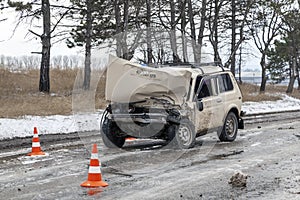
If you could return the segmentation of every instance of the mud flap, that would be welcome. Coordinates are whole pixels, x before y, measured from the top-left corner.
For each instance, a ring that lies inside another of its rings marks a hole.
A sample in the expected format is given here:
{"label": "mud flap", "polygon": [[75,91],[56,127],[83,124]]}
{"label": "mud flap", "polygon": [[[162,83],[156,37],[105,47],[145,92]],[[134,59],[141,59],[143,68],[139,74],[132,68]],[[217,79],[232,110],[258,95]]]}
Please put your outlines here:
{"label": "mud flap", "polygon": [[241,117],[239,120],[238,127],[238,129],[244,129],[244,121]]}

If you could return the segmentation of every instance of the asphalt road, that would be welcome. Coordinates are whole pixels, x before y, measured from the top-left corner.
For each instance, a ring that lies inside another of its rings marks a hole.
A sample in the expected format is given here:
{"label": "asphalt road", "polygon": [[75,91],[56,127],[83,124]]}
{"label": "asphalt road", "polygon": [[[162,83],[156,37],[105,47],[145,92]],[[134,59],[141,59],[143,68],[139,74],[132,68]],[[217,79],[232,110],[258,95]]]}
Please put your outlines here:
{"label": "asphalt road", "polygon": [[[272,122],[268,120],[251,119],[244,130],[240,130],[236,141],[232,143],[219,142],[215,132],[198,139],[196,145],[193,149],[185,150],[170,150],[162,148],[161,142],[145,141],[128,141],[123,149],[107,149],[103,144],[98,132],[62,135],[49,135],[40,137],[43,150],[49,155],[44,157],[36,158],[25,157],[26,153],[30,152],[30,138],[0,141],[0,199],[269,199],[300,199],[300,122],[293,118],[282,115]],[[102,175],[109,184],[107,188],[88,189],[80,187],[81,182],[86,181],[92,143],[98,143],[99,157],[102,164]],[[238,171],[248,175],[246,187],[236,187],[229,183],[230,178]]]}

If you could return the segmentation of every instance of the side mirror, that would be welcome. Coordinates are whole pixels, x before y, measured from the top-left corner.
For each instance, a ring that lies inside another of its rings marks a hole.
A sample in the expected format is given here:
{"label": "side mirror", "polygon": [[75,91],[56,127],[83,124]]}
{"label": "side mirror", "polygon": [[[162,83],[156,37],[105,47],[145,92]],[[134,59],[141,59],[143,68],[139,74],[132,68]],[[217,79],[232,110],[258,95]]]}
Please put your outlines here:
{"label": "side mirror", "polygon": [[199,111],[203,111],[204,110],[203,103],[202,101],[197,101],[197,108]]}

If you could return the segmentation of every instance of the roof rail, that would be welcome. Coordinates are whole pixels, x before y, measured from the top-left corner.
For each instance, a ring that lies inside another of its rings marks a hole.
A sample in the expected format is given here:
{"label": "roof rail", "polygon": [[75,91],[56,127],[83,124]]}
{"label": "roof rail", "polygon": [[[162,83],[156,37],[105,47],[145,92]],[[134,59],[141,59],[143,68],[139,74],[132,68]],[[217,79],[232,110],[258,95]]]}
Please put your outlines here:
{"label": "roof rail", "polygon": [[225,71],[225,70],[221,62],[217,62],[201,63],[194,63],[186,62],[170,63],[167,62],[161,65],[162,66],[188,66],[192,68],[197,68],[201,69],[201,67],[210,66],[214,65],[213,66],[219,67],[223,70],[221,71]]}

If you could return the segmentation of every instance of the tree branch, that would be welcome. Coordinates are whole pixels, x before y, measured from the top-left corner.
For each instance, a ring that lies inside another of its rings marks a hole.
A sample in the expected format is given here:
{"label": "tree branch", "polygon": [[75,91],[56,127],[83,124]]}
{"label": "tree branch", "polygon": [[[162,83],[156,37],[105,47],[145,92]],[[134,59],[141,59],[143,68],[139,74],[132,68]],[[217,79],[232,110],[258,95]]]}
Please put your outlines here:
{"label": "tree branch", "polygon": [[59,19],[53,27],[51,31],[50,32],[51,35],[55,30],[58,25],[65,16],[69,13],[70,9],[69,9],[63,13],[60,17]]}
{"label": "tree branch", "polygon": [[28,31],[33,34],[39,37],[40,38],[43,36],[39,34],[38,34],[33,31],[29,29]]}

